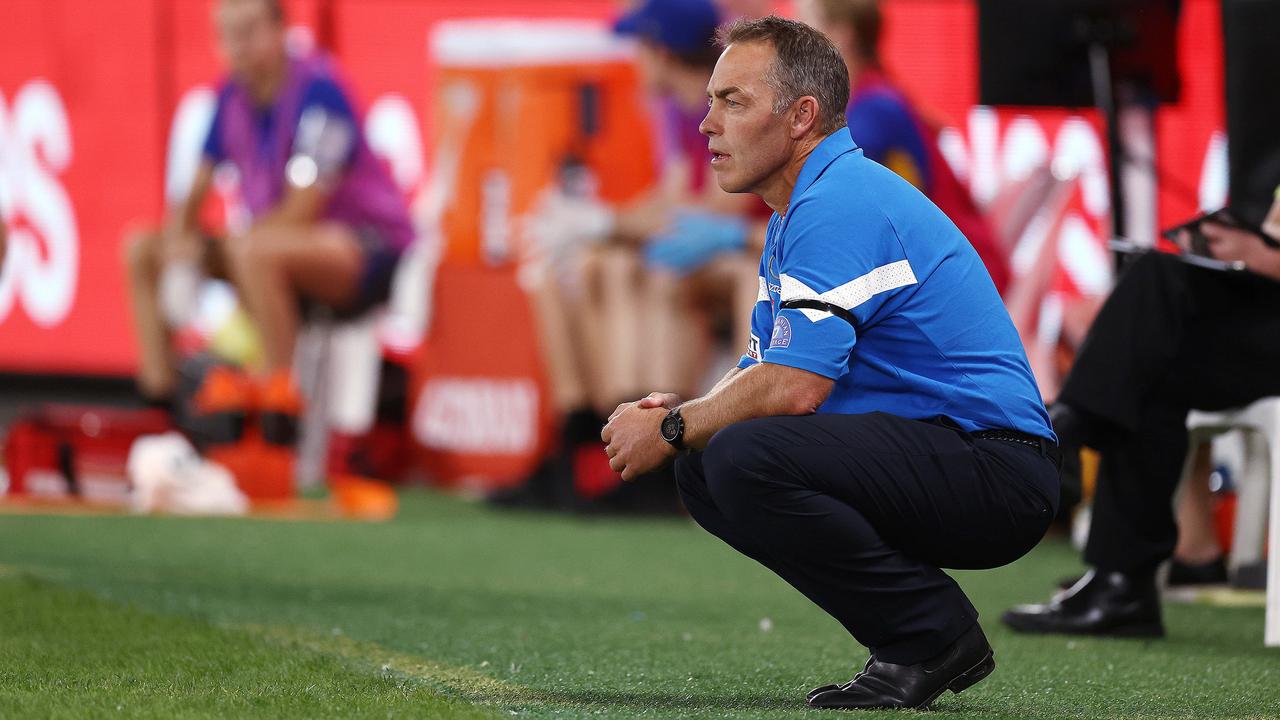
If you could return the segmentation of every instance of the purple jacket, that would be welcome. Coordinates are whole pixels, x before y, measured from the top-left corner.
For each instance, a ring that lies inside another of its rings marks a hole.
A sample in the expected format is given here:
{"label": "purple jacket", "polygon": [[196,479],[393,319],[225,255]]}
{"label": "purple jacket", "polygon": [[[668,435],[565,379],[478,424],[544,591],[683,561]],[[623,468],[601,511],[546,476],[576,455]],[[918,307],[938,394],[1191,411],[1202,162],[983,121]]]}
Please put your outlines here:
{"label": "purple jacket", "polygon": [[271,108],[256,108],[246,89],[232,78],[223,87],[205,151],[213,161],[230,160],[238,170],[242,195],[252,217],[258,218],[275,206],[284,194],[286,164],[293,153],[305,102],[317,96],[315,89],[321,85],[335,104],[350,117],[351,146],[322,217],[360,230],[369,229],[397,255],[410,243],[414,235],[405,199],[392,180],[384,164],[370,150],[348,98],[327,58],[317,56],[290,59],[286,81]]}

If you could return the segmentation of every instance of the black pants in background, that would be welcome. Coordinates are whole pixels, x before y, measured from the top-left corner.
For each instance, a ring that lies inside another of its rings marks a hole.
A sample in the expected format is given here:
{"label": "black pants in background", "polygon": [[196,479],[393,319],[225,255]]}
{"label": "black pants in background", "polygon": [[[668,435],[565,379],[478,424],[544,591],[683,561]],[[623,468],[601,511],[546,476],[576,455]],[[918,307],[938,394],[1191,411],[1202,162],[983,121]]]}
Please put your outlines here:
{"label": "black pants in background", "polygon": [[1185,420],[1189,409],[1220,410],[1244,405],[1264,396],[1280,394],[1280,284],[1248,273],[1226,273],[1191,266],[1171,256],[1151,252],[1134,262],[1122,277],[1096,319],[1058,399],[1098,424],[1083,441],[1101,451],[1102,459],[1085,561],[1108,571],[1148,572],[1172,554],[1178,534],[1171,504],[1188,448]]}
{"label": "black pants in background", "polygon": [[936,655],[976,622],[977,612],[956,583],[939,568],[977,569],[1000,566],[1021,557],[1041,539],[1055,513],[1059,488],[1057,463],[1036,447],[995,440],[980,440],[950,426],[876,413],[763,418],[731,425],[715,435],[706,449],[677,460],[676,481],[689,514],[705,529],[772,570],[831,615],[882,661],[912,665]]}

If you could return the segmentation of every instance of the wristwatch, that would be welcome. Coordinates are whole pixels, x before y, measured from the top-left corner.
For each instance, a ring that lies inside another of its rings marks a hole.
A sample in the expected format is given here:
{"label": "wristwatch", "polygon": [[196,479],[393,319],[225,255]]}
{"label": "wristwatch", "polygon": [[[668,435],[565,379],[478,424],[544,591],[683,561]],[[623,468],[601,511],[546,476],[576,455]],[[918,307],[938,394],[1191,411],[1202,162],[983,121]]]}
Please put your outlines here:
{"label": "wristwatch", "polygon": [[661,423],[660,431],[662,438],[676,449],[681,451],[685,449],[684,440],[685,424],[679,406],[669,411]]}

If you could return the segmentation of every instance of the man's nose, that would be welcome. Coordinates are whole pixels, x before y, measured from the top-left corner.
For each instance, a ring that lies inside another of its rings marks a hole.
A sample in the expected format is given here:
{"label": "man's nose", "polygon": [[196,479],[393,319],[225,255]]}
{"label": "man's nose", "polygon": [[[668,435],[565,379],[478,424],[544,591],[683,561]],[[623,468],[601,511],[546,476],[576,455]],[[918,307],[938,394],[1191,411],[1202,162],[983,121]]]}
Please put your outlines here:
{"label": "man's nose", "polygon": [[719,134],[719,123],[714,121],[713,116],[714,110],[709,110],[704,118],[699,125],[698,129],[700,133],[709,137],[715,135]]}

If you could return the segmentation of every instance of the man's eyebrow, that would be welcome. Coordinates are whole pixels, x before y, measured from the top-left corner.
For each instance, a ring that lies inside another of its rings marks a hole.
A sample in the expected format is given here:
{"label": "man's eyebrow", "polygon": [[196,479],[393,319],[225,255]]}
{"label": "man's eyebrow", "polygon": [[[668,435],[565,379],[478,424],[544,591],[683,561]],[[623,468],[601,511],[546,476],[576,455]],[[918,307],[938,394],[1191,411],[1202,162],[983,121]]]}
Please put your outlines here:
{"label": "man's eyebrow", "polygon": [[718,90],[713,93],[708,89],[708,97],[713,97],[720,99],[724,99],[734,93],[746,94],[739,86],[730,86],[725,88]]}

